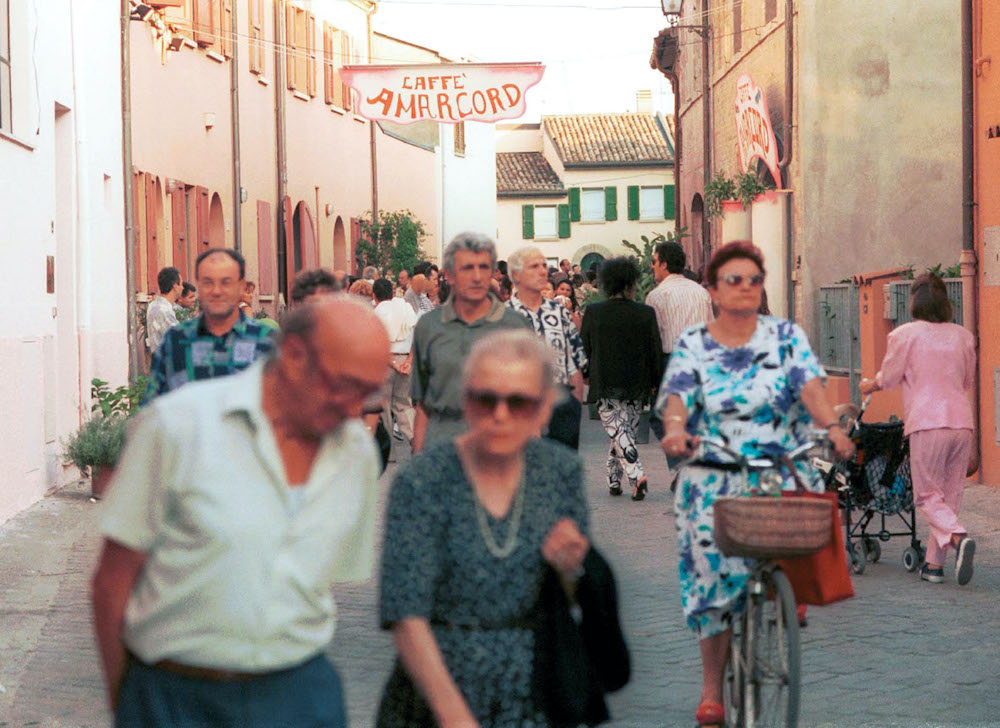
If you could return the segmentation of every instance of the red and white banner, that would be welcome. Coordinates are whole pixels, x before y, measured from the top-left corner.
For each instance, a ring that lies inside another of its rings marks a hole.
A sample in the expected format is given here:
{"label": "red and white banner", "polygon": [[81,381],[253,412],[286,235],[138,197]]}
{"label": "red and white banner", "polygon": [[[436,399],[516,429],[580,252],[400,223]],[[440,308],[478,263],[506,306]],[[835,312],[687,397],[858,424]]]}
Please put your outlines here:
{"label": "red and white banner", "polygon": [[456,123],[467,121],[493,122],[521,117],[525,111],[526,91],[540,81],[545,69],[541,63],[502,63],[496,64],[348,65],[340,69],[342,80],[357,91],[360,98],[355,112],[369,120],[383,120],[404,124],[425,121]]}
{"label": "red and white banner", "polygon": [[746,172],[754,158],[762,159],[772,175],[777,187],[781,189],[781,175],[778,166],[778,158],[776,137],[770,120],[766,98],[761,87],[755,85],[749,75],[743,75],[738,79],[736,87],[735,105],[737,142],[741,171]]}

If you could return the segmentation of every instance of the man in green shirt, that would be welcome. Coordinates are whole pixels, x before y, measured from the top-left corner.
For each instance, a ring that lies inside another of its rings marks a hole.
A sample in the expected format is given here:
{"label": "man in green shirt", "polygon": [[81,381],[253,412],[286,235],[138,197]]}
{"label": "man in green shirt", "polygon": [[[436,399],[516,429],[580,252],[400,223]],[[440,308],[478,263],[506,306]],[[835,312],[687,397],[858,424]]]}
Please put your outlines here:
{"label": "man in green shirt", "polygon": [[456,236],[445,249],[443,264],[453,288],[451,295],[441,306],[421,316],[414,331],[411,395],[416,407],[414,426],[413,451],[418,452],[433,441],[451,438],[465,429],[462,414],[462,371],[466,357],[473,343],[487,334],[500,329],[530,328],[529,322],[522,316],[505,306],[490,290],[490,284],[497,261],[496,247],[492,239],[483,234],[467,232]]}

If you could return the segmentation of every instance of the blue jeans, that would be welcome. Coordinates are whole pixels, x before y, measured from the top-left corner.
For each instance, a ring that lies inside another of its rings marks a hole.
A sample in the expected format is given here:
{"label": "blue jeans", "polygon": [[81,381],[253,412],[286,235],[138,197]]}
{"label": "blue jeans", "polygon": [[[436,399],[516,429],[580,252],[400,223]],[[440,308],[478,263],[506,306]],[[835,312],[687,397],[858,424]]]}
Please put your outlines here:
{"label": "blue jeans", "polygon": [[224,728],[346,728],[347,720],[341,681],[335,669],[324,655],[318,655],[301,665],[249,680],[236,682],[217,682],[174,674],[144,664],[134,659],[130,660],[122,685],[115,720],[115,728],[203,728],[208,726]]}

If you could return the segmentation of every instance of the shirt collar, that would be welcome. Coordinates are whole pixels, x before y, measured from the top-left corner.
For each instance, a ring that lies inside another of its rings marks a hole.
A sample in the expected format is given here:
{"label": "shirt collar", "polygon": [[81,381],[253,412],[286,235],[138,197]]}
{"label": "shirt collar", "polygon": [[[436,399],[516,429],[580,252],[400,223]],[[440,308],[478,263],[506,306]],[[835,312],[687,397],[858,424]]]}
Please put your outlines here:
{"label": "shirt collar", "polygon": [[[468,322],[468,325],[478,325],[483,322],[496,323],[502,319],[506,308],[505,304],[490,291],[487,295],[491,302],[491,307],[485,316],[472,322]],[[444,304],[440,306],[442,312],[441,317],[443,323],[449,323],[459,319],[458,315],[453,306],[454,295],[450,295]]]}
{"label": "shirt collar", "polygon": [[241,372],[227,376],[225,380],[229,390],[223,400],[223,415],[244,414],[255,428],[259,426],[260,421],[265,417],[262,406],[263,375],[268,358],[258,360]]}

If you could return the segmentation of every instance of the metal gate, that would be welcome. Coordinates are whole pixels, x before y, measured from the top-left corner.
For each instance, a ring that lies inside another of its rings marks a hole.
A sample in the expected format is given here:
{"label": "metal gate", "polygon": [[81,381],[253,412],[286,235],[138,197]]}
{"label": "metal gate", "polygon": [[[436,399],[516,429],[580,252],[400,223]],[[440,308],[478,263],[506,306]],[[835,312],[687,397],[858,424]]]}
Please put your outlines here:
{"label": "metal gate", "polygon": [[819,337],[819,359],[829,373],[845,375],[849,377],[851,401],[859,406],[861,401],[858,387],[861,376],[859,287],[852,284],[836,284],[820,288],[818,296]]}

